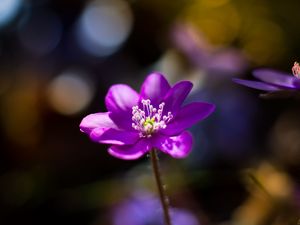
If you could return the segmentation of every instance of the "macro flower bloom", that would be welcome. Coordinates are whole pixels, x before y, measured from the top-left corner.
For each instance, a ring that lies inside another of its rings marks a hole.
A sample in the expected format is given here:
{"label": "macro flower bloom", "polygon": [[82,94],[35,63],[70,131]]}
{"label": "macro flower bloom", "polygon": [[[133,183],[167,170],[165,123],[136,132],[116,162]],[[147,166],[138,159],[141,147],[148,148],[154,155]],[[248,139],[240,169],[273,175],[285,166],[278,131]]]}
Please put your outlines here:
{"label": "macro flower bloom", "polygon": [[202,102],[195,102],[182,106],[182,104],[192,88],[192,83],[188,81],[181,81],[171,87],[167,80],[159,73],[153,73],[147,76],[142,86],[139,94],[129,86],[124,84],[117,84],[112,86],[109,90],[105,98],[105,102],[108,112],[101,112],[89,115],[84,118],[80,125],[80,130],[88,135],[93,141],[104,144],[110,144],[108,151],[111,155],[121,159],[130,160],[137,159],[154,148],[170,155],[175,158],[182,158],[188,155],[192,147],[193,140],[191,134],[185,130],[197,122],[205,118],[214,111],[215,105]]}
{"label": "macro flower bloom", "polygon": [[234,78],[233,81],[236,83],[249,87],[260,90],[263,90],[268,92],[287,91],[300,90],[300,68],[299,63],[295,62],[292,68],[292,71],[293,75],[280,72],[268,69],[258,69],[253,72],[253,76],[261,81],[256,81],[246,80]]}

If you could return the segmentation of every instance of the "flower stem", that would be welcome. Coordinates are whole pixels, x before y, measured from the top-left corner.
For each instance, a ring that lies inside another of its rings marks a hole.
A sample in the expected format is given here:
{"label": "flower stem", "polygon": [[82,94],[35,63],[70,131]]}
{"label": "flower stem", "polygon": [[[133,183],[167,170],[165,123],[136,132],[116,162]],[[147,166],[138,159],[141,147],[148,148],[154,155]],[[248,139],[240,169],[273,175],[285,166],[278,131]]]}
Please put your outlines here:
{"label": "flower stem", "polygon": [[165,192],[161,178],[157,153],[157,149],[153,149],[150,153],[152,165],[153,172],[158,190],[160,199],[162,205],[165,223],[167,225],[171,225],[171,221],[169,211],[169,205],[167,196]]}

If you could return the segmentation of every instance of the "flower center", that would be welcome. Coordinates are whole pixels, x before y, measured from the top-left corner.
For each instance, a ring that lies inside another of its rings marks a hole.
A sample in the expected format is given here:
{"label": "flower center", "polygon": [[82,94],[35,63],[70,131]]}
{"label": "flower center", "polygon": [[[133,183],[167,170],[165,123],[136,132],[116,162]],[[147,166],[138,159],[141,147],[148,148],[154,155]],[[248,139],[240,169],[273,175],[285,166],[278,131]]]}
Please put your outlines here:
{"label": "flower center", "polygon": [[298,62],[294,62],[294,64],[292,68],[292,72],[295,77],[300,78],[300,66]]}
{"label": "flower center", "polygon": [[172,112],[168,112],[165,116],[163,113],[165,103],[163,101],[159,106],[157,110],[152,104],[151,106],[151,102],[148,98],[147,100],[142,100],[141,102],[143,106],[143,109],[141,109],[137,106],[133,106],[132,109],[132,122],[133,120],[132,126],[134,129],[140,132],[140,137],[151,137],[151,135],[161,129],[165,129],[167,127],[167,123],[173,118]]}

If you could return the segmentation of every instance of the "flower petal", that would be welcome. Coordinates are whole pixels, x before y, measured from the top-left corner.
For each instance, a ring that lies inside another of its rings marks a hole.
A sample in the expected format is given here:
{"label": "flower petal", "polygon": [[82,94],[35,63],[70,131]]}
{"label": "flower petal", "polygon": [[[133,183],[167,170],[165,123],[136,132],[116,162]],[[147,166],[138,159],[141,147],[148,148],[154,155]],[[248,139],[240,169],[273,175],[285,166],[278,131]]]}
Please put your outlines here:
{"label": "flower petal", "polygon": [[93,141],[98,142],[104,144],[124,145],[132,144],[136,143],[139,138],[139,134],[137,132],[133,132],[121,130],[119,130],[111,128],[110,129],[96,128],[90,133],[90,137]]}
{"label": "flower petal", "polygon": [[199,121],[204,119],[208,116],[215,110],[215,106],[212,104],[201,102],[195,102],[187,105],[182,108],[178,113],[175,118],[173,118],[169,124],[168,123],[166,129],[159,131],[163,134],[168,135],[176,135],[180,133],[191,126]]}
{"label": "flower petal", "polygon": [[152,104],[153,105],[157,107],[158,105],[169,90],[170,86],[168,82],[162,74],[155,72],[156,73],[151,73],[145,80],[142,85],[140,93],[140,97],[143,99],[150,99]]}
{"label": "flower petal", "polygon": [[80,130],[85,133],[89,134],[91,133],[93,129],[98,128],[108,129],[111,128],[116,128],[116,126],[112,120],[110,119],[109,114],[108,112],[101,112],[99,113],[91,114],[83,118],[83,119],[80,124]]}
{"label": "flower petal", "polygon": [[119,111],[123,112],[129,110],[131,111],[132,107],[132,106],[137,105],[139,98],[139,97],[138,93],[129,86],[124,84],[116,84],[118,85],[113,85],[109,90],[105,98],[106,108],[107,106],[108,111],[113,112],[119,112]]}
{"label": "flower petal", "polygon": [[233,81],[234,82],[242,85],[245,86],[256,89],[266,91],[276,91],[281,90],[283,89],[276,86],[266,83],[258,81],[245,80],[241,79],[234,78]]}
{"label": "flower petal", "polygon": [[109,90],[106,96],[105,101],[107,109],[111,112],[110,117],[118,126],[124,129],[132,129],[131,125],[132,121],[131,119],[132,115],[132,107],[138,103],[139,97],[138,93],[130,87],[128,85],[122,84],[116,84],[118,85],[113,85]]}
{"label": "flower petal", "polygon": [[193,84],[189,81],[181,81],[177,83],[168,91],[163,101],[165,102],[164,112],[166,113],[168,112],[172,112],[173,115],[176,114],[176,113],[180,108],[185,99],[191,90],[193,86]]}
{"label": "flower petal", "polygon": [[118,146],[114,145],[109,148],[108,151],[112,156],[125,160],[133,160],[139,158],[151,150],[151,146],[148,140],[149,139],[140,139],[138,142],[132,145],[128,145]]}
{"label": "flower petal", "polygon": [[153,143],[154,147],[159,149],[165,153],[166,153],[170,155],[175,158],[183,158],[187,156],[190,152],[192,148],[193,141],[193,137],[192,136],[188,131],[184,131],[184,132],[177,136],[170,137],[161,135],[157,135],[154,139],[153,137]]}
{"label": "flower petal", "polygon": [[282,87],[294,89],[295,87],[294,82],[298,79],[290,74],[282,73],[277,71],[266,69],[259,69],[254,71],[253,72],[253,76],[262,81],[270,84],[277,85]]}

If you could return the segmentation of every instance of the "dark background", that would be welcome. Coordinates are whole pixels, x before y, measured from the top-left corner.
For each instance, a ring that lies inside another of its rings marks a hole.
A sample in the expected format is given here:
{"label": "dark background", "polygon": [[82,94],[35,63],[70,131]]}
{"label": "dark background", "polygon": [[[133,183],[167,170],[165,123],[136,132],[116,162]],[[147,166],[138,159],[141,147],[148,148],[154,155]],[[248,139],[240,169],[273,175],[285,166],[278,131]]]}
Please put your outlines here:
{"label": "dark background", "polygon": [[[116,83],[126,83],[138,90],[144,78],[152,71],[162,71],[171,83],[184,79],[191,80],[195,85],[188,100],[207,101],[215,104],[218,108],[208,119],[191,128],[195,141],[191,155],[185,159],[179,160],[161,154],[162,171],[172,206],[190,211],[201,224],[237,224],[241,225],[280,224],[297,224],[299,216],[300,110],[298,97],[259,98],[259,91],[239,86],[230,80],[234,77],[250,78],[253,68],[268,67],[290,73],[293,62],[299,60],[299,12],[300,2],[289,0],[285,1],[257,0],[242,1],[218,0],[165,1],[151,0],[96,0],[92,1],[74,0],[0,0],[0,137],[1,141],[0,160],[0,224],[78,224],[105,225],[114,224],[115,208],[139,190],[154,191],[148,156],[135,161],[123,161],[112,157],[106,152],[107,146],[91,142],[88,137],[79,131],[79,124],[83,117],[91,113],[105,111],[104,98],[109,87]],[[236,58],[218,56],[233,50]],[[189,43],[194,47],[192,52],[185,48]],[[183,29],[191,29],[191,33],[185,33]],[[182,35],[178,42],[177,35]]]}

